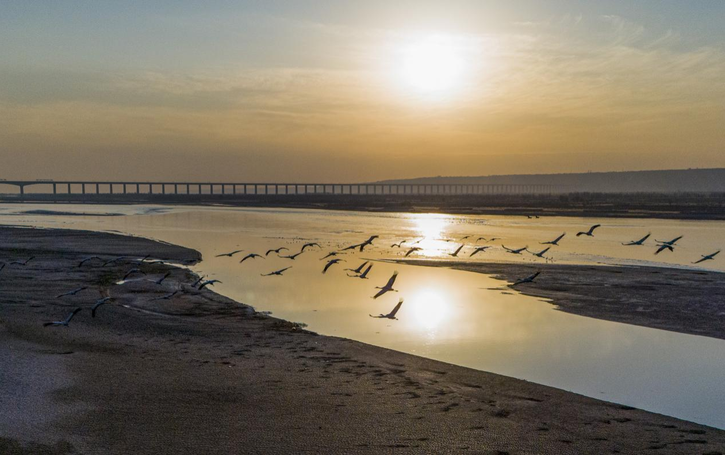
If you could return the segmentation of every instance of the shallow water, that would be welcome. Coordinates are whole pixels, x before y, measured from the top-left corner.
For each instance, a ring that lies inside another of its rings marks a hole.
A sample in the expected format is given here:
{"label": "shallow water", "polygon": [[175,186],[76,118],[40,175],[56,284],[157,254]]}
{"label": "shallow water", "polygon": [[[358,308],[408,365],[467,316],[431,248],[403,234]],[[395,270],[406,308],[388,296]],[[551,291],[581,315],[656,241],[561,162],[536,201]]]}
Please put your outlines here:
{"label": "shallow water", "polygon": [[[485,275],[447,269],[400,265],[379,261],[401,256],[390,244],[401,240],[418,241],[423,250],[413,256],[447,260],[463,236],[471,235],[461,255],[467,258],[477,237],[499,237],[490,250],[472,258],[478,261],[544,261],[527,254],[522,256],[506,253],[500,246],[539,248],[538,243],[567,232],[567,236],[549,252],[557,263],[640,264],[685,267],[702,255],[719,249],[725,223],[692,221],[503,217],[345,212],[305,210],[138,206],[0,205],[0,223],[115,231],[159,239],[200,250],[205,260],[193,269],[223,282],[213,289],[235,299],[288,320],[306,323],[310,329],[323,334],[340,336],[477,369],[508,375],[725,429],[725,345],[724,341],[592,319],[556,311],[551,304],[506,288],[506,284]],[[320,242],[322,250],[309,250],[293,261],[276,257],[238,262],[244,254],[284,246],[295,252],[307,241]],[[371,250],[338,256],[346,260],[322,274],[325,253],[362,240],[373,234],[381,235]],[[354,268],[367,259],[375,261],[368,280],[349,278],[343,268]],[[668,239],[684,235],[674,252],[654,256],[654,239]],[[374,300],[375,286],[382,286],[396,269],[400,273],[394,291]],[[369,318],[368,314],[388,313],[402,296],[405,300],[396,321]],[[643,247],[625,247],[620,243],[640,238],[650,231],[654,234]],[[593,238],[574,236],[595,222],[603,224]],[[725,256],[703,264],[714,270],[725,271]],[[292,265],[283,277],[260,277],[266,273]],[[242,248],[245,252],[230,259],[216,254]],[[37,210],[65,212],[58,216]],[[81,216],[69,216],[68,212],[85,213]],[[121,216],[99,216],[110,212]]]}

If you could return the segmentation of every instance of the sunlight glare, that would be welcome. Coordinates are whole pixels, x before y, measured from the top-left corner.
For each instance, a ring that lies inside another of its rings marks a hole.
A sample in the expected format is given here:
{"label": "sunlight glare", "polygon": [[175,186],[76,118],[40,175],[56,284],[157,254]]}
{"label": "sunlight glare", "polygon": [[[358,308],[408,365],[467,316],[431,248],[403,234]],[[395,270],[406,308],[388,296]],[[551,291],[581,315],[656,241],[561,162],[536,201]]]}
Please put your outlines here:
{"label": "sunlight glare", "polygon": [[410,305],[416,321],[419,326],[428,330],[435,329],[449,317],[449,304],[438,289],[424,288],[419,291],[410,298]]}
{"label": "sunlight glare", "polygon": [[402,61],[401,76],[404,82],[418,91],[426,93],[447,92],[459,86],[462,81],[465,68],[462,50],[451,37],[440,35],[434,35],[402,47]]}

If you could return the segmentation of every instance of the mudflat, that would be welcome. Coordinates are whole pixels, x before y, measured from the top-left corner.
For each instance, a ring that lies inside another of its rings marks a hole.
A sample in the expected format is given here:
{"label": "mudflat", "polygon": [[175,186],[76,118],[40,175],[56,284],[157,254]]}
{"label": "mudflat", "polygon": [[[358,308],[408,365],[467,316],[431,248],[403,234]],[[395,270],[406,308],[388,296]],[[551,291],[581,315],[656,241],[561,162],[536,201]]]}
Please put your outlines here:
{"label": "mudflat", "polygon": [[[349,340],[312,334],[295,324],[267,316],[207,289],[200,291],[189,286],[197,278],[181,265],[202,260],[198,252],[172,245],[120,235],[76,231],[0,228],[0,260],[8,264],[0,273],[0,453],[23,454],[119,453],[489,453],[494,454],[725,453],[725,431],[703,426],[511,378],[434,361]],[[67,327],[44,327],[42,323],[63,319],[77,306],[82,309]],[[114,298],[91,316],[90,308],[103,294]],[[131,268],[139,268],[146,273],[115,285]],[[55,297],[84,285],[89,287],[73,296]],[[95,255],[102,257],[79,266],[81,259]],[[102,267],[103,262],[119,256],[126,258]],[[172,274],[160,284],[152,282],[168,272]],[[35,257],[25,265],[9,263]],[[518,277],[521,270],[501,271]],[[168,299],[160,299],[177,290],[182,291]],[[148,263],[159,258],[167,263]]]}

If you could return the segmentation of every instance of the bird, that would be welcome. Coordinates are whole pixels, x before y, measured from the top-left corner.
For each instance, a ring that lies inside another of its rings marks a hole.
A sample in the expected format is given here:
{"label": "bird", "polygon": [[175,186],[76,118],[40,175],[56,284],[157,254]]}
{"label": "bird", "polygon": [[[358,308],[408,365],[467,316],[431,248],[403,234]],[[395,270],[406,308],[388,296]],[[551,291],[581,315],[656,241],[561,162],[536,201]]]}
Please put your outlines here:
{"label": "bird", "polygon": [[147,265],[162,265],[166,264],[166,262],[162,260],[155,260],[153,261],[143,262]]}
{"label": "bird", "polygon": [[627,243],[622,243],[622,245],[629,246],[639,246],[643,245],[646,240],[651,236],[651,233],[648,233],[648,234],[639,240],[635,241],[625,242]]}
{"label": "bird", "polygon": [[476,254],[480,252],[485,252],[488,248],[489,250],[490,246],[484,246],[482,247],[478,247],[471,253],[469,257],[473,257]]}
{"label": "bird", "polygon": [[[340,253],[336,251],[332,251],[322,258],[319,260],[324,260],[330,257],[336,256],[342,253]],[[357,247],[357,245],[354,246]]]}
{"label": "bird", "polygon": [[10,265],[17,265],[26,266],[29,262],[35,258],[34,256],[31,257],[23,261],[19,260],[10,262]]}
{"label": "bird", "polygon": [[417,251],[419,251],[423,249],[419,247],[412,247],[406,252],[405,257],[407,257],[411,254]]}
{"label": "bird", "polygon": [[78,293],[88,288],[87,286],[83,286],[83,287],[78,288],[56,296],[56,298],[61,298],[63,297],[76,295]]}
{"label": "bird", "polygon": [[216,279],[211,279],[213,280],[208,280],[201,283],[198,288],[199,290],[203,290],[206,286],[212,286],[216,283],[222,283],[220,280]]}
{"label": "bird", "polygon": [[273,252],[279,255],[281,250],[285,250],[289,251],[289,249],[285,247],[278,247],[280,248],[273,249],[269,249],[265,254],[265,256],[267,256],[271,253]]}
{"label": "bird", "polygon": [[155,279],[155,284],[160,285],[164,282],[163,281],[171,275],[171,273],[170,271],[160,278],[156,280]]}
{"label": "bird", "polygon": [[343,260],[339,259],[333,259],[329,261],[328,261],[324,268],[322,273],[324,274],[332,265],[340,263]]}
{"label": "bird", "polygon": [[471,235],[467,235],[462,237],[461,238],[460,240],[462,241],[467,239],[471,237]]}
{"label": "bird", "polygon": [[287,267],[267,274],[261,274],[261,276],[282,276],[283,272],[293,267]]}
{"label": "bird", "polygon": [[492,242],[498,240],[499,240],[501,239],[497,237],[493,237],[491,238],[487,241]]}
{"label": "bird", "polygon": [[484,237],[479,237],[476,239],[476,243],[482,240],[485,241],[486,241],[486,238]]}
{"label": "bird", "polygon": [[96,301],[91,310],[92,316],[94,318],[95,318],[97,309],[102,305],[103,305],[113,300],[113,298],[109,296],[106,296]]}
{"label": "bird", "polygon": [[681,235],[669,241],[663,241],[657,240],[655,241],[661,245],[665,245],[674,246],[678,240],[679,242],[679,240],[684,237]]}
{"label": "bird", "polygon": [[363,272],[363,273],[358,276],[358,278],[365,279],[367,279],[367,276],[373,266],[373,264],[370,264]]}
{"label": "bird", "polygon": [[370,262],[368,261],[364,261],[359,267],[355,269],[344,269],[347,271],[351,271],[357,274],[361,273],[362,269]]}
{"label": "bird", "polygon": [[405,300],[401,298],[394,308],[390,313],[386,314],[381,314],[377,316],[373,316],[372,314],[368,315],[373,318],[382,318],[394,320],[397,320],[396,315],[397,313],[400,309],[404,301]]}
{"label": "bird", "polygon": [[321,247],[318,243],[314,242],[304,244],[301,248],[300,253],[304,252],[306,248],[315,246],[321,248]]}
{"label": "bird", "polygon": [[145,256],[139,260],[132,261],[135,263],[139,265],[146,263],[144,262],[152,255],[147,255]]}
{"label": "bird", "polygon": [[191,286],[194,288],[196,288],[206,277],[207,276],[203,275],[197,279]]}
{"label": "bird", "polygon": [[668,251],[673,252],[674,250],[673,246],[669,244],[660,244],[662,245],[658,245],[658,248],[654,254],[657,255],[661,252],[665,250],[670,250]]}
{"label": "bird", "polygon": [[295,260],[296,257],[300,255],[305,251],[303,250],[295,254],[291,255],[284,256],[280,256],[280,258]]}
{"label": "bird", "polygon": [[126,256],[121,256],[109,260],[103,263],[102,266],[103,267],[123,260],[126,259]]}
{"label": "bird", "polygon": [[541,242],[541,244],[546,245],[551,245],[558,246],[558,242],[566,235],[566,233],[562,233],[560,236],[555,239],[551,241],[543,242]]}
{"label": "bird", "polygon": [[381,296],[388,292],[392,291],[394,292],[398,292],[397,290],[393,289],[393,286],[396,280],[398,275],[398,271],[395,271],[386,284],[382,287],[376,287],[376,289],[380,289],[380,290],[376,295],[371,298],[376,299]]}
{"label": "bird", "polygon": [[459,252],[463,249],[465,245],[461,244],[453,253],[449,253],[449,256],[454,257],[458,257]]}
{"label": "bird", "polygon": [[401,248],[404,243],[409,242],[406,240],[404,240],[397,243],[392,244],[391,247],[392,248]]}
{"label": "bird", "polygon": [[43,324],[44,327],[53,326],[65,326],[67,327],[72,319],[78,312],[83,311],[80,307],[75,309],[69,314],[65,320],[59,321],[47,322]]}
{"label": "bird", "polygon": [[537,276],[541,273],[537,271],[537,272],[527,277],[518,280],[511,285],[514,286],[525,283],[533,283]]}
{"label": "bird", "polygon": [[508,252],[514,254],[522,254],[523,251],[527,251],[528,246],[523,247],[523,248],[516,249],[512,249],[508,248],[503,245],[501,246]]}
{"label": "bird", "polygon": [[709,260],[713,260],[715,256],[717,256],[720,252],[720,250],[717,251],[708,255],[704,255],[697,261],[692,263],[694,264],[698,264],[705,261]]}
{"label": "bird", "polygon": [[182,292],[181,290],[176,290],[171,293],[167,294],[163,296],[152,299],[153,300],[168,300],[175,296],[176,295]]}
{"label": "bird", "polygon": [[77,266],[78,268],[82,267],[85,263],[91,261],[95,259],[100,260],[102,261],[103,259],[98,256],[90,256],[92,257],[88,257],[81,260]]}
{"label": "bird", "polygon": [[224,253],[216,255],[216,257],[232,257],[240,252],[245,251],[243,250],[236,250],[228,253]]}
{"label": "bird", "polygon": [[240,260],[240,263],[242,263],[248,259],[252,259],[259,258],[265,259],[265,257],[255,253],[250,253],[252,254],[249,254]]}
{"label": "bird", "polygon": [[6,267],[6,263],[2,262],[0,262],[0,271],[1,271]]}
{"label": "bird", "polygon": [[144,272],[138,268],[133,268],[126,273],[123,278],[122,281],[124,281],[131,275],[135,273],[140,273],[145,275],[145,272]]}
{"label": "bird", "polygon": [[358,248],[361,247],[362,243],[358,244],[351,245],[340,250],[340,251],[344,251],[353,250]]}
{"label": "bird", "polygon": [[529,251],[532,255],[537,256],[537,257],[546,259],[544,256],[544,254],[552,247],[548,247],[543,250],[539,252],[533,252]]}
{"label": "bird", "polygon": [[361,248],[364,248],[364,246],[372,245],[373,241],[380,237],[377,235],[372,235],[366,240],[360,244]]}
{"label": "bird", "polygon": [[595,230],[601,226],[600,224],[596,224],[596,225],[591,226],[588,231],[584,232],[579,232],[575,235],[578,237],[582,235],[593,237],[593,234]]}

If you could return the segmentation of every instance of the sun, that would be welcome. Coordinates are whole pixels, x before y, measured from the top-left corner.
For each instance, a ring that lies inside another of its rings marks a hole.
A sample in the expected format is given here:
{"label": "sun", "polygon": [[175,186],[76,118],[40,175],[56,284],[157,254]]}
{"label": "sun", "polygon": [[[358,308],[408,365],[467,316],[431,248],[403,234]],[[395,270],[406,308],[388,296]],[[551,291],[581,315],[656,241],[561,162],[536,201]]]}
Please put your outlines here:
{"label": "sun", "polygon": [[445,92],[449,92],[459,87],[462,82],[465,68],[464,56],[461,48],[451,36],[432,35],[404,45],[401,51],[401,77],[404,83],[419,92],[432,94]]}

